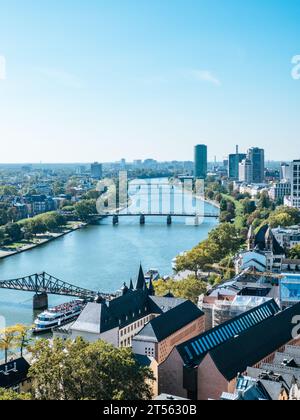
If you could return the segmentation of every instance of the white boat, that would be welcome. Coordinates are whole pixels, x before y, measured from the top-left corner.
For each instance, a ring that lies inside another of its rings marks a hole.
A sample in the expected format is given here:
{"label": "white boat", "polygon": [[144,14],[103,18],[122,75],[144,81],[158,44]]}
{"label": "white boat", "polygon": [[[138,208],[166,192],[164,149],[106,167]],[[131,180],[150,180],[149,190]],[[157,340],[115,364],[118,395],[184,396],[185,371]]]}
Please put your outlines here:
{"label": "white boat", "polygon": [[62,326],[78,318],[80,314],[84,308],[86,303],[82,300],[76,300],[52,308],[45,311],[38,316],[34,323],[33,333],[38,334],[49,333],[55,328]]}

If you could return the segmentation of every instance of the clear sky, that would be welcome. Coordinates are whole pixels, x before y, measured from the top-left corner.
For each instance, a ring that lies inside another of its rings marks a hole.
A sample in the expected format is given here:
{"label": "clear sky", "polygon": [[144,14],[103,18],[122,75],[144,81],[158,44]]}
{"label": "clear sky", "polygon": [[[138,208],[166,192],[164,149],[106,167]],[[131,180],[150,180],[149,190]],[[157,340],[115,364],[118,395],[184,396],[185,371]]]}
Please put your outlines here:
{"label": "clear sky", "polygon": [[[0,162],[68,162],[113,161],[121,159],[155,158],[161,160],[193,160],[193,144],[206,143],[209,148],[209,157],[221,159],[239,144],[242,151],[250,146],[265,147],[267,158],[277,160],[288,160],[300,157],[300,81],[292,78],[292,58],[300,53],[300,0],[20,0],[0,1],[0,102]],[[3,71],[4,56],[6,64]]]}

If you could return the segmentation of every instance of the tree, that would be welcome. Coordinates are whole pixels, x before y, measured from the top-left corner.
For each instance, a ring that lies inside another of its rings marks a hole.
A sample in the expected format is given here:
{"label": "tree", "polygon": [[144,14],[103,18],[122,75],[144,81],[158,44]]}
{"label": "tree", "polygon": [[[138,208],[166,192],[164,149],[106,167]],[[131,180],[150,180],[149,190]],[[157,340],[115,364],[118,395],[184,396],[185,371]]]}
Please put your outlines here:
{"label": "tree", "polygon": [[243,200],[242,199],[241,203],[243,207],[243,212],[245,215],[249,215],[256,211],[256,205],[254,200],[249,200],[251,199],[247,198]]}
{"label": "tree", "polygon": [[20,400],[31,400],[31,395],[28,393],[18,393],[10,389],[6,389],[0,388],[0,400],[10,401],[15,400],[13,401]]}
{"label": "tree", "polygon": [[12,327],[10,327],[0,330],[0,350],[4,351],[5,357],[5,363],[7,363],[9,350],[10,350],[15,347],[14,346],[15,332]]}
{"label": "tree", "polygon": [[78,217],[83,221],[88,222],[90,219],[91,215],[96,214],[97,212],[96,205],[96,201],[94,200],[83,200],[75,205],[75,212]]}
{"label": "tree", "polygon": [[74,341],[69,340],[65,341],[55,338],[51,344],[48,340],[38,340],[31,349],[33,357],[33,363],[29,371],[29,375],[32,380],[33,390],[33,398],[41,400],[127,400],[151,399],[151,388],[149,382],[154,380],[153,374],[149,369],[140,366],[132,353],[131,349],[125,348],[120,349],[101,341],[90,343],[85,342],[82,338],[78,338]]}
{"label": "tree", "polygon": [[260,196],[258,203],[258,208],[262,209],[266,208],[267,209],[271,207],[271,201],[267,191],[263,191]]}
{"label": "tree", "polygon": [[170,292],[177,298],[182,298],[190,300],[196,304],[197,304],[199,296],[207,291],[207,284],[203,281],[201,281],[194,276],[190,276],[185,279],[177,281],[172,279],[165,281],[161,279],[154,282],[155,291],[158,296],[163,296]]}
{"label": "tree", "polygon": [[32,339],[29,333],[32,327],[28,327],[20,324],[11,327],[11,328],[14,334],[14,339],[15,347],[16,347],[20,349],[20,356],[23,357],[23,351],[29,346],[32,341]]}
{"label": "tree", "polygon": [[203,243],[194,248],[190,251],[181,256],[178,256],[176,260],[176,271],[178,272],[185,271],[189,271],[193,272],[196,279],[198,279],[200,271],[206,269],[208,265],[212,264],[213,260],[209,252],[209,247],[204,246],[207,243]]}
{"label": "tree", "polygon": [[9,223],[5,228],[5,232],[8,236],[11,241],[14,242],[21,240],[23,238],[23,234],[20,226],[16,223]]}
{"label": "tree", "polygon": [[0,246],[2,246],[4,242],[5,238],[5,231],[4,229],[0,229]]}
{"label": "tree", "polygon": [[242,244],[242,239],[240,236],[238,231],[235,226],[229,223],[222,223],[214,229],[209,233],[208,241],[211,250],[215,250],[212,256],[215,262],[219,262],[228,255],[236,253],[240,248]]}
{"label": "tree", "polygon": [[289,256],[289,258],[294,259],[300,259],[300,244],[296,245],[292,248],[290,249],[288,254]]}

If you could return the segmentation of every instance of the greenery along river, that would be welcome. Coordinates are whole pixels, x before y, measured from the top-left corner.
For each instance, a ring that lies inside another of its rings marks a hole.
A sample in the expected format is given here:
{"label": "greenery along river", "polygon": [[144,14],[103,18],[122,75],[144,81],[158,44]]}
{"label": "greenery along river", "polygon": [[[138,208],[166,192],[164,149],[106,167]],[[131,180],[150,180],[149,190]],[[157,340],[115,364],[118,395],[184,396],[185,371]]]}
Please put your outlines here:
{"label": "greenery along river", "polygon": [[[112,292],[120,288],[125,281],[129,283],[130,278],[136,279],[140,262],[146,271],[151,268],[158,269],[161,275],[172,274],[172,259],[181,252],[188,250],[207,237],[208,233],[218,222],[214,219],[207,219],[198,226],[186,225],[184,217],[174,218],[172,226],[167,226],[165,217],[147,217],[145,226],[140,226],[138,217],[122,217],[118,226],[112,226],[111,218],[104,219],[97,225],[80,230],[30,251],[0,261],[0,280],[21,277],[31,274],[45,271],[60,279],[89,289]],[[27,292],[0,290],[0,316],[4,317],[6,325],[21,323],[31,324],[35,315],[32,310],[32,295]],[[131,211],[137,206],[142,207],[146,205],[144,187],[137,189],[135,185],[132,195]],[[49,296],[50,306],[69,299],[63,297]],[[212,205],[205,203],[205,208],[209,213],[217,211]],[[180,194],[175,194],[173,205],[182,201]],[[153,193],[152,200],[153,206],[157,204],[158,197]],[[163,194],[163,200],[169,200],[168,194]],[[154,182],[167,182],[161,179]]]}

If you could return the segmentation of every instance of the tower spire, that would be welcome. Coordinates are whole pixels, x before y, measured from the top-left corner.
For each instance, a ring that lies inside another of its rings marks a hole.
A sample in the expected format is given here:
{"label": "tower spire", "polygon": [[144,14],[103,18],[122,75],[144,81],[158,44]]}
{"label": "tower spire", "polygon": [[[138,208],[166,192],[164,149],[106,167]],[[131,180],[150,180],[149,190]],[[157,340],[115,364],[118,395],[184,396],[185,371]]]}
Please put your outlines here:
{"label": "tower spire", "polygon": [[144,288],[145,282],[146,284],[144,274],[143,269],[141,264],[140,266],[139,273],[137,282],[136,286],[136,290],[143,290]]}

